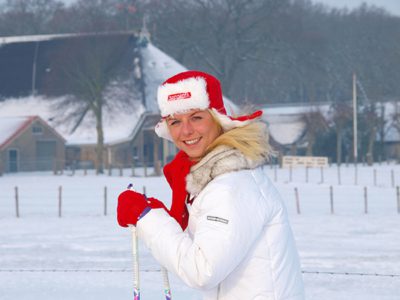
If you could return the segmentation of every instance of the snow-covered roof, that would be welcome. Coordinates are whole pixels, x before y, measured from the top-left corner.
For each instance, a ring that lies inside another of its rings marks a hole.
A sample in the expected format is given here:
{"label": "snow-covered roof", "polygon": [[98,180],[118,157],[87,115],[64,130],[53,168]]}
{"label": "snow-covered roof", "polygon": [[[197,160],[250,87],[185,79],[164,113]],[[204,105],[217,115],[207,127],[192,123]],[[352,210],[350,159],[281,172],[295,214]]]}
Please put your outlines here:
{"label": "snow-covered roof", "polygon": [[329,113],[331,106],[329,103],[318,104],[314,105],[304,104],[290,103],[292,104],[282,104],[276,105],[278,104],[268,105],[266,106],[262,109],[265,115],[299,115],[312,111],[320,110],[319,111],[326,117]]}
{"label": "snow-covered roof", "polygon": [[[76,124],[76,120],[66,118],[68,111],[61,111],[56,109],[56,105],[65,98],[62,97],[50,99],[38,95],[19,98],[11,98],[0,102],[0,117],[38,115],[66,139],[68,145],[97,144],[97,136],[94,115],[90,112],[87,113],[82,121],[73,133],[72,130]],[[147,46],[142,48],[143,66],[142,72],[145,82],[145,87],[147,112],[158,114],[158,106],[156,98],[158,86],[168,78],[187,69],[172,58],[150,43]],[[104,144],[114,144],[130,140],[133,134],[141,116],[145,112],[145,108],[141,105],[139,100],[134,100],[122,107],[116,103],[110,108],[104,110],[103,117]],[[230,100],[224,97],[225,106],[229,114],[238,114],[238,109]],[[44,36],[34,36],[35,40],[55,38],[69,36],[67,35],[48,35]],[[17,41],[19,37],[15,37],[15,39],[7,38],[6,42]],[[25,38],[26,42],[30,37],[20,37],[22,42]],[[74,110],[71,106],[70,110]]]}
{"label": "snow-covered roof", "polygon": [[33,117],[29,116],[21,117],[11,116],[13,117],[0,117],[0,149],[4,145],[9,141],[20,131],[24,128],[32,121]]}
{"label": "snow-covered roof", "polygon": [[143,61],[142,66],[142,70],[144,78],[145,85],[146,103],[146,107],[147,111],[154,113],[159,113],[157,101],[157,90],[158,86],[162,84],[166,79],[176,74],[187,70],[185,67],[156,47],[152,44],[148,42],[147,46],[142,48],[141,52]]}
{"label": "snow-covered roof", "polygon": [[282,145],[290,145],[298,141],[303,135],[306,129],[306,124],[299,117],[290,115],[268,115],[263,117],[266,122],[267,122],[268,126],[269,133],[273,139],[277,142]]}
{"label": "snow-covered roof", "polygon": [[5,44],[17,43],[30,42],[35,42],[46,41],[56,39],[66,38],[73,37],[98,36],[104,35],[125,34],[135,34],[135,32],[131,31],[121,31],[119,32],[110,32],[88,33],[74,33],[54,34],[36,35],[14,36],[0,37],[0,47]]}
{"label": "snow-covered roof", "polygon": [[[64,100],[61,98],[49,99],[45,99],[39,96],[32,96],[16,99],[9,99],[0,103],[0,117],[24,117],[28,113],[31,115],[38,115],[66,139],[68,144],[96,144],[97,138],[94,116],[90,113],[87,114],[77,129],[73,133],[71,132],[75,124],[76,120],[71,120],[65,119],[66,111],[56,111],[55,106],[56,102]],[[134,107],[127,106],[123,109],[115,109],[105,110],[103,118],[104,128],[104,140],[106,144],[111,144],[127,140],[134,129],[137,121],[144,110],[142,106],[138,105]]]}
{"label": "snow-covered roof", "polygon": [[[395,101],[391,102],[377,103],[377,112],[378,116],[381,115],[383,109],[384,118],[385,122],[384,128],[385,136],[385,141],[388,142],[396,142],[400,141],[400,123],[396,125],[396,121],[394,121],[394,116],[398,114],[400,115],[400,106],[398,102]],[[379,139],[378,135],[376,139]],[[399,129],[395,128],[398,127]]]}

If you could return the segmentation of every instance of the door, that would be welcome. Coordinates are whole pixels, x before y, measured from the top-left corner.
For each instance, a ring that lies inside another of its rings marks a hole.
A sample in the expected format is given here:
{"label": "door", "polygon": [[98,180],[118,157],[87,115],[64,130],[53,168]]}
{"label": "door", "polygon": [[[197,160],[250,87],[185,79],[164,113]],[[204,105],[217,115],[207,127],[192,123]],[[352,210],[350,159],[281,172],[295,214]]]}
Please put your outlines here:
{"label": "door", "polygon": [[50,141],[52,140],[48,141],[37,141],[36,144],[36,161],[37,169],[38,171],[51,170],[55,167],[56,157],[56,141]]}
{"label": "door", "polygon": [[10,149],[8,152],[8,171],[11,172],[18,172],[18,151],[15,149]]}

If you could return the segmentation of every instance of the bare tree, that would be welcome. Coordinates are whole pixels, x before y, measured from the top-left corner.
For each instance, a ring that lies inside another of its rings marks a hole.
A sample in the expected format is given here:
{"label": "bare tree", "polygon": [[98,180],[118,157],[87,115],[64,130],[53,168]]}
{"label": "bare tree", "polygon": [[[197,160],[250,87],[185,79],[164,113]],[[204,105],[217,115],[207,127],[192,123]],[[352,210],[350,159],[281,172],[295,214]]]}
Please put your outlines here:
{"label": "bare tree", "polygon": [[152,9],[157,12],[150,17],[155,28],[153,32],[154,40],[165,47],[169,53],[178,53],[178,60],[188,63],[189,67],[194,67],[194,62],[201,62],[201,65],[195,66],[210,71],[220,79],[226,93],[231,96],[234,88],[236,77],[245,64],[250,61],[261,60],[262,47],[268,47],[272,38],[270,28],[276,18],[276,12],[287,4],[287,0],[266,0],[262,1],[246,0],[194,0],[188,1],[179,0],[175,1],[153,1]]}
{"label": "bare tree", "polygon": [[311,156],[313,155],[313,147],[319,134],[325,132],[328,128],[328,124],[325,118],[320,110],[316,109],[315,110],[311,110],[302,114],[302,119],[305,124],[307,129],[306,134],[307,146],[306,155]]}
{"label": "bare tree", "polygon": [[[129,65],[126,65],[126,61],[134,61],[128,58],[133,52],[129,36],[121,36],[113,39],[98,37],[79,39],[65,45],[63,49],[56,53],[54,58],[50,67],[51,73],[48,78],[48,86],[51,92],[57,93],[61,89],[69,91],[69,96],[64,99],[59,108],[65,110],[67,118],[73,119],[75,123],[74,130],[79,126],[81,122],[88,113],[92,113],[94,117],[97,136],[96,157],[96,165],[97,173],[103,173],[104,145],[103,120],[103,115],[104,109],[112,105],[115,106],[121,97],[109,97],[108,87],[118,84],[117,77],[118,74],[124,66],[129,73]],[[127,72],[124,77],[128,79]]]}
{"label": "bare tree", "polygon": [[336,132],[336,161],[339,166],[342,161],[342,144],[344,131],[346,126],[352,117],[352,110],[350,106],[345,102],[336,102],[331,107],[333,111],[332,117],[332,121]]}
{"label": "bare tree", "polygon": [[63,9],[64,5],[63,1],[57,0],[6,0],[2,7],[2,14],[0,20],[0,33],[4,35],[16,35],[39,34],[48,33],[52,31],[47,25],[57,12]]}

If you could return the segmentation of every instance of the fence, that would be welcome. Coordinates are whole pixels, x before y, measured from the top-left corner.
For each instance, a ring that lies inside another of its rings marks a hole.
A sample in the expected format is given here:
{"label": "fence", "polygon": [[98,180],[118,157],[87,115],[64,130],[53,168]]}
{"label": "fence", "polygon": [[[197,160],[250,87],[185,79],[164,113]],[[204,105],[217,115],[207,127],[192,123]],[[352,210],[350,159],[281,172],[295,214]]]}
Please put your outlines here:
{"label": "fence", "polygon": [[[84,190],[61,185],[50,187],[44,192],[39,189],[34,189],[15,186],[12,192],[2,190],[0,194],[2,201],[0,208],[0,215],[14,215],[18,218],[28,215],[44,214],[49,215],[55,215],[60,218],[65,214],[65,209],[68,215],[76,215],[93,214],[106,216],[110,214],[115,214],[115,210],[117,195],[124,189],[123,185],[111,189],[107,186],[99,187],[89,187]],[[288,188],[288,186],[279,185],[278,187],[290,212],[298,214],[357,214],[361,213],[365,214],[400,213],[400,187],[384,189],[379,188],[355,187],[322,186],[318,187],[306,186]],[[169,196],[159,198],[168,202]],[[142,192],[146,193],[146,186],[142,186]],[[82,199],[85,203],[79,203],[78,199]],[[89,200],[85,195],[91,195]]]}
{"label": "fence", "polygon": [[[6,165],[0,161],[0,175],[11,173],[32,172],[51,171],[55,175],[61,175],[66,174],[73,175],[81,173],[87,174],[92,173],[96,173],[96,169],[94,163],[91,161],[81,161],[68,166],[64,160],[54,160],[22,160],[17,162],[13,162]],[[103,168],[103,173],[111,176],[117,174],[123,175],[129,174],[132,176],[149,176],[160,175],[163,165],[164,165],[162,161],[150,162],[141,161],[143,162],[137,162],[130,165],[124,165],[120,164],[114,165],[105,165]]]}
{"label": "fence", "polygon": [[[165,201],[170,199],[168,184],[160,177],[144,177],[143,169],[138,168],[136,176],[132,177],[128,169],[123,169],[123,177],[117,172],[96,176],[94,171],[67,173],[54,176],[52,172],[32,174],[9,174],[0,178],[0,221],[7,225],[3,233],[3,265],[0,269],[1,286],[9,293],[11,284],[5,285],[5,280],[12,276],[19,286],[27,282],[40,286],[41,282],[53,284],[53,289],[57,289],[64,283],[74,281],[74,290],[84,294],[88,284],[96,291],[96,276],[109,276],[111,284],[104,287],[112,289],[115,284],[114,278],[126,277],[129,283],[131,269],[122,269],[129,265],[129,251],[126,257],[121,254],[124,250],[111,227],[116,226],[115,211],[117,196],[131,181],[139,192],[145,189],[148,194]],[[336,165],[323,169],[323,174],[319,168],[293,168],[292,170],[266,166],[264,170],[274,183],[282,195],[294,223],[294,229],[309,234],[306,238],[300,235],[300,244],[306,268],[303,272],[308,300],[326,299],[396,299],[400,278],[398,272],[394,272],[397,263],[395,233],[388,236],[387,227],[379,224],[389,216],[394,221],[386,224],[397,224],[399,191],[396,180],[400,168],[396,165],[365,167],[358,165],[358,182],[354,182],[355,168],[350,165],[341,167],[341,181],[339,185]],[[146,261],[148,268],[143,264],[142,271],[150,274],[159,271]],[[375,221],[373,226],[365,230],[352,227],[357,222],[365,225]],[[26,261],[25,252],[33,250],[29,263],[20,266],[20,261]],[[308,215],[320,214],[319,222],[310,223]],[[85,290],[79,291],[79,281],[73,279],[77,276],[85,282]],[[327,233],[320,227],[324,223],[333,223]],[[348,234],[336,236],[344,227],[349,228]],[[362,239],[371,241],[360,246],[354,250]],[[372,241],[380,237],[375,246],[371,251]],[[74,253],[78,259],[65,260]],[[348,221],[354,216],[359,218],[353,223]],[[109,239],[104,239],[106,227],[108,231]],[[15,239],[7,231],[14,230]],[[87,222],[87,215],[96,216]],[[330,252],[333,243],[337,252]],[[28,234],[24,226],[34,232]],[[73,246],[64,241],[68,237]],[[325,242],[325,249],[319,246]],[[343,245],[347,237],[348,245]],[[340,226],[343,221],[349,224]],[[314,227],[318,234],[312,233]],[[395,184],[392,188],[392,176]],[[375,255],[369,255],[374,249]],[[66,231],[71,226],[74,230]],[[366,250],[357,254],[360,249]],[[37,259],[41,255],[46,258]],[[50,277],[55,279],[50,283]],[[349,241],[356,238],[356,242]]]}

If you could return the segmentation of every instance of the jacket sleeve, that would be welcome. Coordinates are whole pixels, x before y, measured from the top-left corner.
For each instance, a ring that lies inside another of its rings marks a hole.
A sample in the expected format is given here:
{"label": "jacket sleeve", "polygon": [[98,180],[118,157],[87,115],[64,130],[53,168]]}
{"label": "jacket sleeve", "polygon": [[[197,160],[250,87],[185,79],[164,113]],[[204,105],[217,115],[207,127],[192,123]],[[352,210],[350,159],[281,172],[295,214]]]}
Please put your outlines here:
{"label": "jacket sleeve", "polygon": [[261,232],[266,217],[260,212],[259,201],[260,195],[250,191],[245,193],[230,186],[222,186],[207,187],[196,200],[197,211],[195,216],[198,220],[194,235],[190,236],[188,232],[182,232],[180,226],[162,210],[153,210],[140,220],[137,227],[140,237],[151,251],[153,255],[160,263],[179,277],[188,285],[195,288],[208,289],[215,287],[222,281],[241,263]]}

